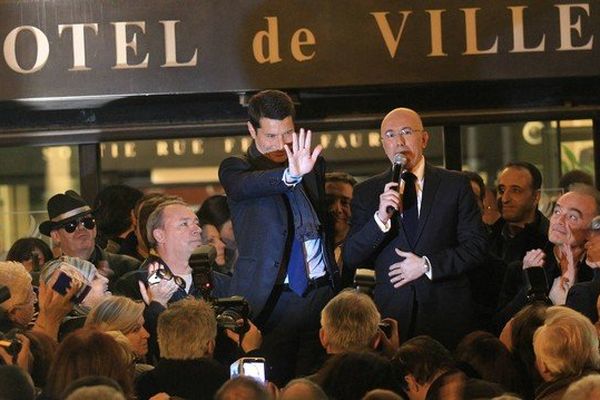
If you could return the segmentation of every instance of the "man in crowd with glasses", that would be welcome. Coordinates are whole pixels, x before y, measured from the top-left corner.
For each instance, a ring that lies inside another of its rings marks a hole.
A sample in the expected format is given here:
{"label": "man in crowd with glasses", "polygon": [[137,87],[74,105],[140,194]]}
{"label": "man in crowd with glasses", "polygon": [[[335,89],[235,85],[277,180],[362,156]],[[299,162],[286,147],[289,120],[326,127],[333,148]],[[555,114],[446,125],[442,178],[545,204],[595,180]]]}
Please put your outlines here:
{"label": "man in crowd with glasses", "polygon": [[391,163],[401,165],[402,177],[399,183],[393,181],[392,164],[382,173],[355,186],[352,207],[351,228],[344,247],[344,274],[360,267],[374,267],[376,274],[375,301],[383,317],[397,319],[401,332],[401,341],[420,334],[430,335],[452,349],[472,326],[472,307],[469,281],[466,272],[477,267],[484,259],[487,243],[479,209],[468,179],[464,174],[445,170],[426,163],[423,152],[429,142],[429,134],[423,127],[420,116],[414,110],[399,108],[390,112],[381,123],[381,139],[384,150]]}
{"label": "man in crowd with glasses", "polygon": [[47,205],[49,220],[42,222],[39,228],[41,233],[52,238],[55,245],[59,247],[62,255],[77,257],[92,262],[100,272],[110,280],[109,289],[113,287],[114,283],[122,275],[139,267],[139,262],[131,257],[109,253],[97,246],[95,241],[97,233],[96,224],[91,207],[75,191],[69,190],[63,194],[59,193],[50,198]]}

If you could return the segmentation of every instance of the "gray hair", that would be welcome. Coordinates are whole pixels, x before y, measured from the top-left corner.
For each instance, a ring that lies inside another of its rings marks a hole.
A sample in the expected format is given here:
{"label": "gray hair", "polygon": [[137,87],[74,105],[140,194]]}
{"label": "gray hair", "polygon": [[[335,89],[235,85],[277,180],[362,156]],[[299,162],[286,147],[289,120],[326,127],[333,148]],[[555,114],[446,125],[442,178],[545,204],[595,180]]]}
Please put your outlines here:
{"label": "gray hair", "polygon": [[121,331],[124,335],[137,330],[141,327],[139,323],[140,318],[143,317],[144,307],[143,303],[135,301],[126,297],[117,295],[108,297],[92,308],[86,318],[85,327],[92,327],[104,331]]}
{"label": "gray hair", "polygon": [[164,211],[168,206],[175,205],[182,205],[187,207],[189,205],[181,200],[177,200],[168,200],[161,203],[154,209],[148,218],[146,225],[146,235],[149,245],[151,249],[156,249],[157,243],[156,239],[154,237],[153,233],[155,229],[160,229],[164,227]]}

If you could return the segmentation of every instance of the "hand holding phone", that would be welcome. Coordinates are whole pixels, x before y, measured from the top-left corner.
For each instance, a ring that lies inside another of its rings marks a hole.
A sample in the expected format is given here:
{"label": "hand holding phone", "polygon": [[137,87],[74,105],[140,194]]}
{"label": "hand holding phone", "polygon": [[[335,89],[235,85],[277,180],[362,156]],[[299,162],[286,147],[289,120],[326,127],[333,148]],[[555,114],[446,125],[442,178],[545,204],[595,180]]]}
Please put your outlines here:
{"label": "hand holding phone", "polygon": [[78,304],[82,302],[91,289],[91,287],[79,271],[73,266],[64,262],[57,268],[58,277],[51,289],[64,296],[66,295],[73,282],[78,282],[81,289],[80,288],[71,300],[73,303]]}

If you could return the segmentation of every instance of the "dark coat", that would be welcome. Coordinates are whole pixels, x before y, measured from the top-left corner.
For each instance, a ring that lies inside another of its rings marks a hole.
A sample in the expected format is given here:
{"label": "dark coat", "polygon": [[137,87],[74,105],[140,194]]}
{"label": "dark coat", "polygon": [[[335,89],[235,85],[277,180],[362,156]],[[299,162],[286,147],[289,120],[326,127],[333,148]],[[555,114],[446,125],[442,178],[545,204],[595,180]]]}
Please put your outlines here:
{"label": "dark coat", "polygon": [[118,279],[122,276],[129,272],[137,270],[140,265],[140,261],[132,257],[120,254],[114,254],[106,251],[97,246],[96,246],[89,260],[91,262],[98,268],[102,270],[101,262],[106,261],[114,274],[109,277],[109,290],[113,290]]}
{"label": "dark coat", "polygon": [[135,385],[139,400],[146,400],[158,393],[163,392],[167,393],[171,396],[177,396],[187,400],[212,400],[217,391],[229,378],[227,369],[213,359],[202,358],[193,360],[179,360],[161,359],[154,369],[143,374],[136,380]]}
{"label": "dark coat", "polygon": [[534,222],[528,224],[512,238],[508,238],[505,232],[507,223],[502,217],[491,226],[489,235],[490,245],[490,250],[493,255],[501,259],[507,264],[516,261],[522,261],[526,252],[533,249],[544,248],[548,241],[549,220],[538,210],[536,210]]}
{"label": "dark coat", "polygon": [[582,374],[563,378],[541,384],[536,390],[535,396],[535,400],[562,400],[565,393],[568,389],[571,384],[578,381],[584,377],[593,374],[598,374],[598,372],[593,370],[586,370]]}
{"label": "dark coat", "polygon": [[[470,286],[467,272],[477,267],[484,259],[487,248],[487,240],[480,213],[468,179],[462,174],[437,168],[427,164],[425,168],[423,195],[417,232],[414,247],[410,245],[397,214],[392,218],[392,229],[386,233],[382,232],[374,220],[374,214],[379,208],[379,195],[383,192],[385,184],[391,181],[391,169],[356,186],[352,203],[352,222],[350,231],[344,247],[344,273],[351,272],[360,267],[374,267],[376,274],[375,301],[383,317],[390,317],[398,319],[402,340],[421,334],[430,335],[452,349],[464,335],[469,332],[472,325],[472,310]],[[412,252],[419,256],[425,256],[431,261],[432,281],[424,275],[399,289],[394,288],[388,275],[390,265],[400,260],[394,248]]]}
{"label": "dark coat", "polygon": [[[282,181],[285,165],[276,167],[262,155],[258,155],[254,143],[245,157],[229,157],[220,164],[219,179],[226,192],[239,254],[230,285],[230,294],[244,296],[250,304],[253,316],[257,316],[263,309],[276,283],[282,283],[291,248],[293,229],[293,222],[286,200],[285,192],[295,189],[288,186]],[[324,185],[325,162],[320,156],[312,171],[303,176],[301,183],[322,224],[326,220],[326,201]],[[337,279],[337,268],[333,259],[325,229],[321,229],[320,236],[322,241],[327,270],[332,281]]]}
{"label": "dark coat", "polygon": [[594,271],[594,276],[592,280],[587,282],[576,283],[569,291],[567,296],[566,303],[567,306],[581,313],[589,318],[595,324],[599,319],[596,305],[598,298],[600,295],[600,270],[596,269]]}

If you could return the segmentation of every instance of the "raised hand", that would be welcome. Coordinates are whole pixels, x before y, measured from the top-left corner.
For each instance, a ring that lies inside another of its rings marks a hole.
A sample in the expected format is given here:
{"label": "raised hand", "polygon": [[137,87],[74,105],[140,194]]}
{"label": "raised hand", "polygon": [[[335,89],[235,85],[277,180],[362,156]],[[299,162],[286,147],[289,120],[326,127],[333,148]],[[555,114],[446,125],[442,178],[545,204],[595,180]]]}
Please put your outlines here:
{"label": "raised hand", "polygon": [[289,173],[293,176],[300,177],[306,174],[312,170],[316,162],[319,155],[323,149],[321,145],[316,146],[311,154],[311,137],[312,135],[310,130],[306,131],[301,127],[299,134],[293,133],[292,148],[290,149],[288,145],[284,145],[284,148],[287,154]]}

